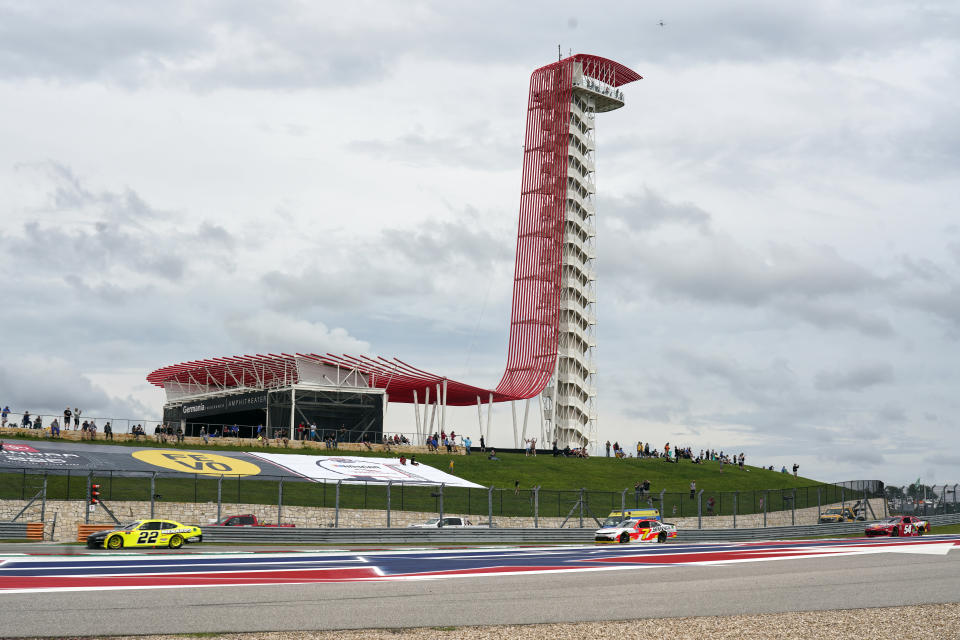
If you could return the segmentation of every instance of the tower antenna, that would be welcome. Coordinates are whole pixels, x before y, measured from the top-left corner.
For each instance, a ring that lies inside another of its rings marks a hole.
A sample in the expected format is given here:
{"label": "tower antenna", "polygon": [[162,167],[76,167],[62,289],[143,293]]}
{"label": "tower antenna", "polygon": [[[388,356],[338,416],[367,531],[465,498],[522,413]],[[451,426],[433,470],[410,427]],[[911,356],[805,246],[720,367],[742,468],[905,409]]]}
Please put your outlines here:
{"label": "tower antenna", "polygon": [[558,61],[562,60],[561,46],[558,42]]}

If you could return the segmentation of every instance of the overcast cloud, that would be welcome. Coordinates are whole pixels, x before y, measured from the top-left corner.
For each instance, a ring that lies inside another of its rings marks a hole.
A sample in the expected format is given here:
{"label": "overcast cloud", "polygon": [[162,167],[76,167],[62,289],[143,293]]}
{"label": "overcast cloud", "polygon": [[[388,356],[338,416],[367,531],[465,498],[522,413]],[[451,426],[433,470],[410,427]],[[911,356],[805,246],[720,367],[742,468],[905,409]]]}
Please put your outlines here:
{"label": "overcast cloud", "polygon": [[[67,402],[90,415],[156,419],[163,395],[144,381],[151,369],[181,361],[254,352],[307,351],[379,354],[477,385],[496,385],[505,362],[528,73],[570,50],[614,58],[646,78],[625,88],[627,108],[598,117],[599,436],[632,447],[638,440],[744,452],[753,464],[800,465],[804,474],[825,480],[958,482],[958,458],[942,451],[957,430],[960,333],[960,237],[955,200],[960,188],[960,11],[953,2],[692,2],[682,6],[562,3],[234,3],[0,2],[0,221],[0,277],[6,302],[0,323],[0,402],[19,410],[59,412]],[[512,446],[509,407],[494,408],[494,444]],[[392,404],[387,430],[412,431],[413,409]],[[457,432],[475,432],[476,411],[449,413]]]}

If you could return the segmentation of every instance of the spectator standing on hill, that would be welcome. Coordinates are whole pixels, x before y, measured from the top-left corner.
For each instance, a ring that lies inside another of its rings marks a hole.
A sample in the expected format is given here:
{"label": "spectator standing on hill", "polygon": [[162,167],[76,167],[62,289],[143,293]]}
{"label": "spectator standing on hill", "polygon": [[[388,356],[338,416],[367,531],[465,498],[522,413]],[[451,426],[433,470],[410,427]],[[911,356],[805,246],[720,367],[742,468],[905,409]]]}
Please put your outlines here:
{"label": "spectator standing on hill", "polygon": [[799,464],[795,463],[794,463],[792,468],[794,477],[797,477],[798,475]]}
{"label": "spectator standing on hill", "polygon": [[481,453],[486,451],[485,444],[484,436],[481,434],[480,439],[480,449]]}
{"label": "spectator standing on hill", "polygon": [[611,449],[611,443],[608,439],[605,444],[606,453],[606,457],[610,457]]}
{"label": "spectator standing on hill", "polygon": [[537,453],[537,438],[533,437],[535,438],[531,438],[531,452],[533,457],[536,457]]}
{"label": "spectator standing on hill", "polygon": [[113,431],[111,423],[107,422],[104,427],[104,433],[105,439],[113,440]]}
{"label": "spectator standing on hill", "polygon": [[56,418],[54,418],[50,425],[50,438],[59,437],[59,424]]}
{"label": "spectator standing on hill", "polygon": [[642,441],[638,441],[637,446],[637,451],[636,456],[638,459],[643,457],[643,445]]}
{"label": "spectator standing on hill", "polygon": [[707,515],[714,515],[714,508],[715,502],[713,497],[712,496],[708,498],[707,503]]}
{"label": "spectator standing on hill", "polygon": [[95,440],[96,436],[97,427],[94,420],[91,420],[88,426],[88,435],[90,440]]}
{"label": "spectator standing on hill", "polygon": [[80,409],[75,407],[73,411],[74,425],[73,430],[76,431],[80,425],[80,421],[81,411]]}
{"label": "spectator standing on hill", "polygon": [[64,428],[69,428],[71,420],[72,412],[69,406],[67,406],[63,413],[64,420],[63,418],[63,424]]}
{"label": "spectator standing on hill", "polygon": [[558,457],[559,455],[559,451],[557,443],[557,440],[553,440],[552,443],[552,451],[553,457]]}
{"label": "spectator standing on hill", "polygon": [[30,428],[31,424],[30,417],[30,411],[25,411],[22,418],[21,424],[23,428]]}
{"label": "spectator standing on hill", "polygon": [[466,436],[463,441],[464,446],[466,455],[470,455],[471,453],[472,439],[468,436]]}

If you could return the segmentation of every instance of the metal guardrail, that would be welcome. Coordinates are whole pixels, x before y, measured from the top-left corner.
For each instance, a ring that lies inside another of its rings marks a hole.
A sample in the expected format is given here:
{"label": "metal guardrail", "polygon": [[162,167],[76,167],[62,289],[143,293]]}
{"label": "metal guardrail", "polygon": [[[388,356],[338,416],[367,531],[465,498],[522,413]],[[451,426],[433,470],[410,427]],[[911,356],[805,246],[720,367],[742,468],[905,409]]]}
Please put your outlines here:
{"label": "metal guardrail", "polygon": [[[502,528],[447,528],[439,529],[399,528],[367,528],[361,529],[327,528],[207,527],[204,531],[204,541],[213,543],[230,542],[269,544],[348,544],[497,543],[516,542],[539,543],[591,543],[594,538],[594,529]],[[863,532],[866,522],[856,522],[748,529],[695,529],[678,531],[677,541],[682,542],[773,540],[798,537],[840,535]],[[928,517],[935,534],[936,527],[951,524],[960,524],[960,514]]]}
{"label": "metal guardrail", "polygon": [[27,522],[0,522],[0,539],[27,539]]}
{"label": "metal guardrail", "polygon": [[513,528],[509,529],[467,528],[420,529],[416,528],[368,528],[358,529],[328,528],[208,527],[203,529],[204,542],[236,542],[270,544],[408,544],[431,543],[487,543],[494,544],[510,542],[549,543],[581,543],[592,542],[594,529],[553,529]]}

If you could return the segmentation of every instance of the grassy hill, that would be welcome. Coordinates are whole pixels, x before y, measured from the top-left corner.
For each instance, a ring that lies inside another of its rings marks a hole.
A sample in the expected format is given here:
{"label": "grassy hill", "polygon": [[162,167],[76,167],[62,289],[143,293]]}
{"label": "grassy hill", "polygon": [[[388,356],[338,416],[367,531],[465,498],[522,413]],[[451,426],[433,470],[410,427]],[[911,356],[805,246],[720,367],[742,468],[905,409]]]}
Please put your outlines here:
{"label": "grassy hill", "polygon": [[[810,479],[748,466],[742,471],[734,466],[711,463],[696,465],[689,461],[670,463],[660,459],[570,458],[499,453],[500,461],[489,461],[487,456],[476,452],[469,456],[437,454],[418,455],[419,462],[448,472],[452,460],[453,474],[486,487],[494,486],[494,515],[532,516],[535,508],[531,488],[540,486],[539,516],[565,516],[577,501],[581,488],[588,490],[585,497],[596,513],[618,509],[623,499],[628,507],[659,505],[666,514],[678,516],[695,515],[697,503],[689,498],[689,482],[695,481],[698,490],[703,490],[704,510],[711,497],[715,502],[714,513],[732,514],[735,494],[738,514],[808,507],[857,498],[848,491],[845,495],[835,486],[822,484]],[[182,476],[158,478],[154,490],[161,502],[216,502],[219,483],[213,478]],[[241,479],[225,478],[220,489],[224,504],[276,504],[278,489],[276,479],[265,474]],[[148,477],[123,477],[100,471],[92,481],[103,485],[103,498],[108,501],[149,500],[150,486]],[[283,490],[283,504],[333,507],[336,501],[336,487],[331,484],[286,481]],[[435,487],[393,487],[391,506],[397,510],[430,511],[439,509],[439,495]],[[462,489],[447,487],[443,494],[446,513],[486,514],[489,498],[486,489]],[[383,509],[386,505],[386,488],[376,485],[343,485],[340,490],[340,505],[344,508]],[[52,475],[48,479],[48,499],[85,499],[86,477],[81,471],[70,477]],[[39,475],[0,474],[0,499],[30,497],[38,489]],[[382,452],[365,452],[269,447],[272,452],[383,457],[399,455]],[[230,451],[250,450],[245,446],[169,447],[165,448]],[[650,481],[650,496],[641,497],[634,490],[635,484]],[[121,443],[117,446],[160,446],[155,443]],[[659,500],[661,491],[665,491],[662,505]]]}

